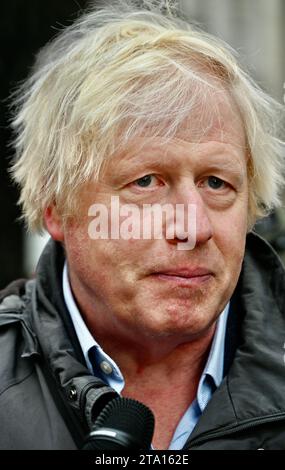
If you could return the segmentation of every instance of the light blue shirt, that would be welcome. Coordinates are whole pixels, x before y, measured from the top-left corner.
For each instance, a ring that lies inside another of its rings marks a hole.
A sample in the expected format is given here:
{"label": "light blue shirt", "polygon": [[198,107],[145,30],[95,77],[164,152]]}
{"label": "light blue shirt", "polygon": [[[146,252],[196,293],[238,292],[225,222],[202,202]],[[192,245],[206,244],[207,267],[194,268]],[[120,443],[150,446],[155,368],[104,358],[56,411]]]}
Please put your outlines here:
{"label": "light blue shirt", "polygon": [[[199,418],[203,412],[217,387],[221,384],[223,377],[224,351],[225,341],[226,326],[229,309],[229,302],[224,310],[218,318],[215,332],[207,362],[199,382],[196,398],[189,406],[185,413],[178,424],[168,450],[181,450],[192,432]],[[111,387],[115,389],[117,393],[121,393],[125,385],[124,378],[119,368],[110,356],[106,354],[91,334],[82,318],[74,299],[70,286],[68,276],[67,263],[65,262],[63,273],[63,292],[66,305],[69,312],[80,344],[86,361],[87,366],[91,373],[99,377]]]}

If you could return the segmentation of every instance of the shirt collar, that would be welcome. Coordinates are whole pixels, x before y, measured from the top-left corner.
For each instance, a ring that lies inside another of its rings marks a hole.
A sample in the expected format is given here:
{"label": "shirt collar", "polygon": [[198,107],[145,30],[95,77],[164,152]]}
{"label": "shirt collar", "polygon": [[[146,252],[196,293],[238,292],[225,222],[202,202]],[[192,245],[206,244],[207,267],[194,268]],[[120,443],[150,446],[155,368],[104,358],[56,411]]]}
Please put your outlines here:
{"label": "shirt collar", "polygon": [[230,303],[228,303],[216,322],[216,327],[209,355],[198,385],[197,397],[197,401],[201,411],[203,412],[213,393],[220,385],[223,379],[224,359],[224,352],[226,329]]}

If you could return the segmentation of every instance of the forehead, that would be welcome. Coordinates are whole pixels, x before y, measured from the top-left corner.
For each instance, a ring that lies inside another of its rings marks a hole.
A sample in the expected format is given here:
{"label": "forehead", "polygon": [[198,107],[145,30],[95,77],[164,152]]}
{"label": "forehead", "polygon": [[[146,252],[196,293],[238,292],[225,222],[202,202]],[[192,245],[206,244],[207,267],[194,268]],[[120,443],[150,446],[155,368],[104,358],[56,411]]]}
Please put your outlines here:
{"label": "forehead", "polygon": [[228,91],[223,88],[217,88],[210,93],[206,93],[201,99],[200,105],[193,109],[193,110],[178,129],[175,137],[187,141],[194,143],[213,141],[224,143],[230,143],[244,149],[246,148],[246,136],[244,124],[238,107],[235,101]]}
{"label": "forehead", "polygon": [[[227,90],[221,87],[215,87],[210,94],[208,89],[198,102],[200,105],[193,108],[187,117],[181,123],[172,136],[157,135],[154,127],[146,127],[140,135],[123,144],[121,148],[105,163],[104,167],[107,171],[115,166],[120,166],[120,162],[126,164],[137,155],[139,159],[143,159],[142,155],[147,155],[142,151],[159,146],[173,153],[176,147],[181,147],[181,143],[188,144],[210,143],[217,144],[229,144],[237,150],[240,154],[245,154],[247,146],[245,129],[238,106]],[[167,121],[165,133],[167,135]],[[129,132],[126,127],[125,132]]]}

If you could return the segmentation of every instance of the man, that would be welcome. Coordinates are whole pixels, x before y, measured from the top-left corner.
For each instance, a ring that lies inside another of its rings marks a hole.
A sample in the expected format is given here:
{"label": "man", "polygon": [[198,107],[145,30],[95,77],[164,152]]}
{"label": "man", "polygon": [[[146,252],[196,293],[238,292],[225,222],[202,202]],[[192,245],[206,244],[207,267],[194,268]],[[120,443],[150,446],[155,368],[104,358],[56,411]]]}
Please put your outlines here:
{"label": "man", "polygon": [[86,390],[105,385],[122,396],[136,399],[149,407],[155,415],[155,430],[152,445],[157,449],[283,449],[285,440],[285,402],[284,359],[285,327],[283,291],[284,273],[281,263],[268,244],[250,232],[256,220],[278,205],[280,189],[283,183],[281,143],[276,134],[276,104],[259,89],[239,67],[227,46],[170,14],[162,14],[150,1],[147,8],[137,8],[130,2],[120,1],[100,10],[90,11],[45,48],[39,56],[34,72],[20,92],[15,120],[17,155],[12,172],[21,189],[21,202],[26,220],[32,230],[47,229],[52,237],[40,259],[35,280],[10,284],[2,294],[0,322],[1,343],[1,448],[42,449],[80,449],[95,419]]}

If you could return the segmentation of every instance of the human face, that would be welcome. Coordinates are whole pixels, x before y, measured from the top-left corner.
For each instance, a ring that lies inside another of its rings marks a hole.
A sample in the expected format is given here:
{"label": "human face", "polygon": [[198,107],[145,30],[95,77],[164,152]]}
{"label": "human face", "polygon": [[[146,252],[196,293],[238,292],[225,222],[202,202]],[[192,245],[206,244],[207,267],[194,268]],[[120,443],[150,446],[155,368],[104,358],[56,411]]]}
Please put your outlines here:
{"label": "human face", "polygon": [[[82,193],[79,217],[67,224],[64,236],[72,288],[83,315],[90,329],[95,335],[143,344],[158,340],[181,344],[206,334],[231,297],[239,276],[244,253],[248,211],[248,195],[246,145],[243,127],[234,104],[225,93],[216,105],[219,109],[219,119],[213,119],[206,133],[197,141],[191,140],[191,131],[183,131],[167,143],[158,137],[150,140],[138,139],[108,161],[99,182],[90,183]],[[177,250],[178,239],[125,239],[92,240],[88,235],[88,209],[93,203],[101,203],[109,208],[111,196],[119,196],[121,204],[135,204],[140,208],[145,204],[196,204],[196,244],[193,250]],[[198,123],[199,115],[191,118]]]}

